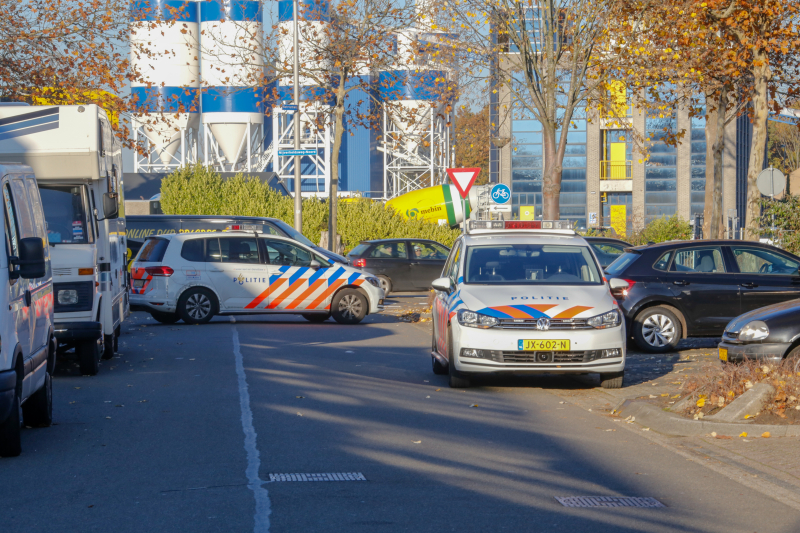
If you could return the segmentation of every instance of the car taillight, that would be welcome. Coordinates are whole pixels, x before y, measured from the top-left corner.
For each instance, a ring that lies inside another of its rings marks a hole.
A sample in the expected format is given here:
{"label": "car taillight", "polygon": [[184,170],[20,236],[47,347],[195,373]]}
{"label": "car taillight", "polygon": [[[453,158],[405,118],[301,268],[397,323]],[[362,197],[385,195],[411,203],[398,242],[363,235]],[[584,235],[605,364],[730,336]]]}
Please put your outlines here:
{"label": "car taillight", "polygon": [[611,290],[612,296],[618,300],[622,300],[626,298],[631,290],[636,282],[632,280],[625,279],[621,280],[624,281],[628,284],[627,287],[616,288]]}
{"label": "car taillight", "polygon": [[356,267],[361,268],[366,267],[366,261],[364,258],[360,258],[353,261],[353,266]]}
{"label": "car taillight", "polygon": [[167,277],[171,276],[174,272],[174,270],[167,266],[159,266],[157,267],[145,267],[145,272],[151,276],[154,277],[158,276]]}

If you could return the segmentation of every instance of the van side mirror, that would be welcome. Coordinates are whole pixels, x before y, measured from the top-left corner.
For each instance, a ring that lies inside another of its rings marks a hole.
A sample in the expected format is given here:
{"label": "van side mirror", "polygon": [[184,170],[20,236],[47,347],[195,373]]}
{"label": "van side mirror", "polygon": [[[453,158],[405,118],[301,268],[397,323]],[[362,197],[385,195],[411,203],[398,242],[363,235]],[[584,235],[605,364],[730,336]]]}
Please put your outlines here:
{"label": "van side mirror", "polygon": [[24,279],[34,279],[44,277],[46,273],[44,247],[42,239],[38,237],[27,237],[19,240],[19,257],[13,257],[9,258],[9,264],[18,266],[18,268],[10,272],[9,279],[15,279],[20,277]]}
{"label": "van side mirror", "polygon": [[431,284],[433,289],[441,291],[450,292],[452,288],[452,283],[450,277],[442,277],[434,280]]}
{"label": "van side mirror", "polygon": [[109,193],[104,193],[102,199],[104,219],[114,219],[118,218],[119,213],[118,194],[111,192]]}

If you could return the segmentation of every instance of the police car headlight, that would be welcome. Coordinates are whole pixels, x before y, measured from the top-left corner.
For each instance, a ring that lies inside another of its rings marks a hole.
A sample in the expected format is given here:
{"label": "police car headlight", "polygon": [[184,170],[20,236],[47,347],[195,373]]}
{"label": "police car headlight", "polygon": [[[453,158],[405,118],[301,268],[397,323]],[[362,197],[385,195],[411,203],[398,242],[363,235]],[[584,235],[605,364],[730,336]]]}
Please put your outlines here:
{"label": "police car headlight", "polygon": [[458,311],[457,316],[459,324],[463,326],[479,328],[490,328],[496,326],[499,322],[497,318],[472,311],[463,309]]}
{"label": "police car headlight", "polygon": [[592,317],[587,320],[587,324],[592,327],[597,329],[601,329],[619,326],[621,322],[621,317],[618,310],[613,310],[602,314]]}
{"label": "police car headlight", "polygon": [[756,341],[766,339],[769,335],[769,329],[765,322],[761,321],[752,321],[745,325],[739,333],[738,338],[741,341]]}
{"label": "police car headlight", "polygon": [[377,278],[373,277],[367,277],[366,279],[369,283],[378,288],[380,288],[381,287],[380,282]]}

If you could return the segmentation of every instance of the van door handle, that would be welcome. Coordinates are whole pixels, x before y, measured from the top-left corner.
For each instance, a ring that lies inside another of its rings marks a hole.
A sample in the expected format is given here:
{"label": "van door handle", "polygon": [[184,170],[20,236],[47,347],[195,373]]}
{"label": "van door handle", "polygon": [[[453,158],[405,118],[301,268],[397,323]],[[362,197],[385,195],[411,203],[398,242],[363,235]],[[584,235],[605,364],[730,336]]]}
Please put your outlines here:
{"label": "van door handle", "polygon": [[750,282],[744,282],[746,283],[741,283],[740,286],[746,288],[754,288],[758,287],[758,285],[754,283]]}
{"label": "van door handle", "polygon": [[30,290],[26,290],[24,294],[25,305],[26,307],[30,307],[32,302],[32,294]]}
{"label": "van door handle", "polygon": [[677,280],[672,282],[674,285],[683,286],[689,285],[690,283],[684,280]]}

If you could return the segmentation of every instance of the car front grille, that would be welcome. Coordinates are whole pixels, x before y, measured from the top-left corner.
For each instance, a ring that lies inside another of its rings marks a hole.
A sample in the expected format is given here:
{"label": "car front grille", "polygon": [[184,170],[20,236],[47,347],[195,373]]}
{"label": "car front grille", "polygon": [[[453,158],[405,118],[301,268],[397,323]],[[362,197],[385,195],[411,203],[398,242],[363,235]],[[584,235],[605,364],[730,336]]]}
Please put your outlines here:
{"label": "car front grille", "polygon": [[[549,330],[564,330],[591,329],[593,328],[587,324],[587,319],[550,319],[550,325]],[[504,329],[514,329],[537,330],[537,319],[528,320],[520,319],[501,319],[499,326]]]}
{"label": "car front grille", "polygon": [[[54,313],[60,313],[87,311],[91,311],[93,304],[93,281],[87,281],[83,282],[53,283],[54,305]],[[59,291],[72,290],[77,292],[78,301],[74,304],[63,305],[59,303]]]}
{"label": "car front grille", "polygon": [[593,361],[601,357],[599,350],[591,350],[589,351],[571,351],[549,352],[519,351],[502,351],[503,363],[540,363],[544,364],[577,363],[581,363]]}

